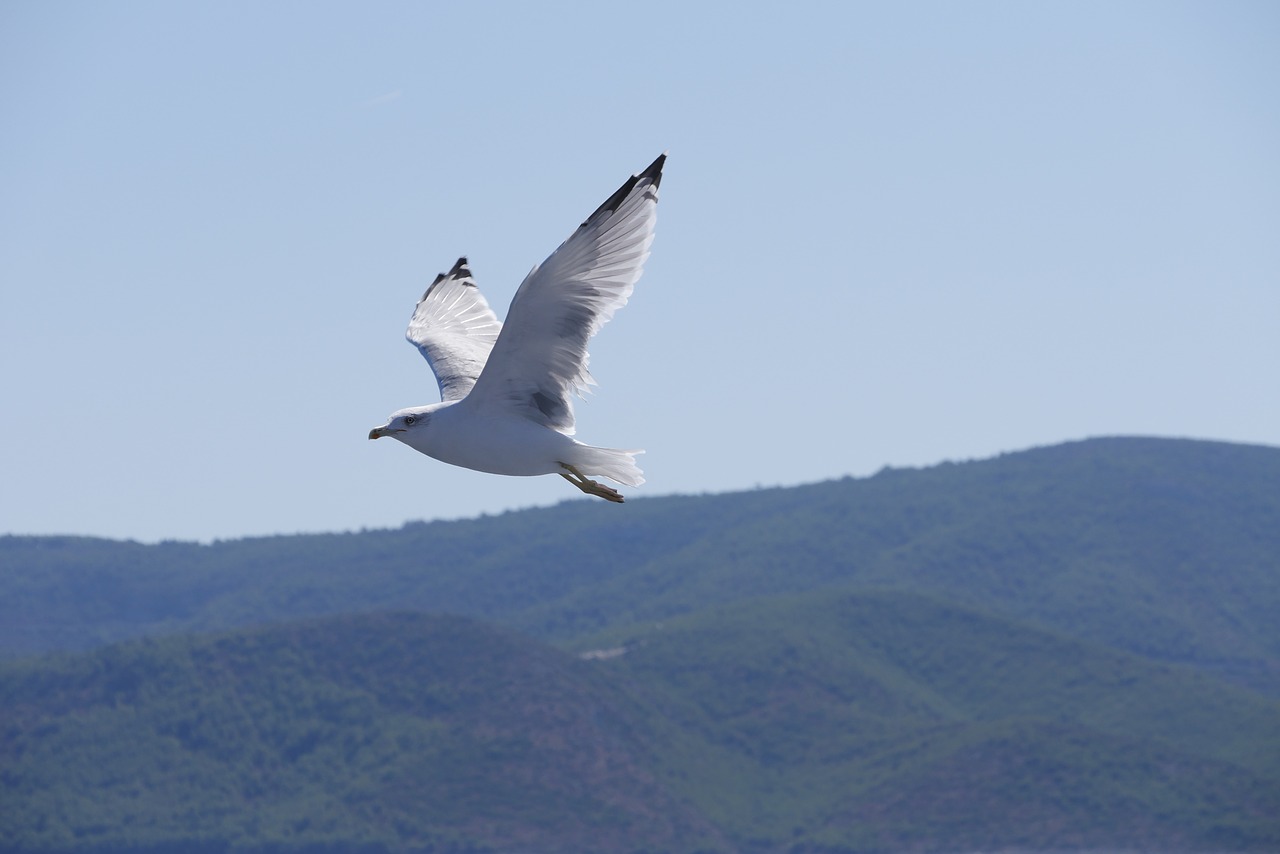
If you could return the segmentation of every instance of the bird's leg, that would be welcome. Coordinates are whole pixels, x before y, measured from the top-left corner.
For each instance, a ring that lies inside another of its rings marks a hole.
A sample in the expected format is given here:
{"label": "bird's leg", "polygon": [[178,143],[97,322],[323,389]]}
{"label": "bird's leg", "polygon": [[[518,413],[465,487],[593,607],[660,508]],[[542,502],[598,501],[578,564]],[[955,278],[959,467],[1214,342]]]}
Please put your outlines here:
{"label": "bird's leg", "polygon": [[561,466],[574,476],[560,472],[561,476],[586,494],[594,495],[615,503],[624,503],[624,497],[617,491],[607,486],[586,477],[572,465],[561,462]]}

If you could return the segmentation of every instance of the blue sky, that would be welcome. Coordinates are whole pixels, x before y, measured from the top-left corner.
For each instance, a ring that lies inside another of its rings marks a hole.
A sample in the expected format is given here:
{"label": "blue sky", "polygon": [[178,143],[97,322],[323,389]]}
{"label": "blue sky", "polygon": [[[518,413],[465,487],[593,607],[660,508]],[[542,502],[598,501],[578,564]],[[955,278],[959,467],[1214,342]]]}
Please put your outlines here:
{"label": "blue sky", "polygon": [[426,362],[401,338],[415,301],[431,278],[464,253],[500,317],[520,279],[632,172],[670,151],[652,257],[631,301],[592,343],[592,369],[601,386],[578,409],[578,438],[596,445],[646,448],[644,495],[729,491],[967,459],[1095,435],[1152,434],[1280,445],[1280,6],[1270,2],[802,3],[769,9],[729,3],[7,3],[0,10],[0,532],[89,534],[149,541],[384,527],[580,498],[560,478],[512,479],[459,470],[365,435],[395,409],[438,399]]}

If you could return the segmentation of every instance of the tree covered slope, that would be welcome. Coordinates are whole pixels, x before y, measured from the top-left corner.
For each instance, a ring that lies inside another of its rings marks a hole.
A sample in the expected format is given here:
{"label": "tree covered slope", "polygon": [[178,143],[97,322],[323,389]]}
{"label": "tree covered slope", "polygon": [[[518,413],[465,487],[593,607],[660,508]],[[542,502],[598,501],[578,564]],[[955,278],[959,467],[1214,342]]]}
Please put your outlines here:
{"label": "tree covered slope", "polygon": [[393,849],[628,850],[635,846],[665,849],[717,838],[713,827],[656,783],[638,737],[643,721],[632,703],[567,654],[463,618],[378,614],[291,623],[224,636],[137,641],[76,656],[16,663],[0,670],[0,700],[7,712],[0,755],[4,785],[0,845],[26,850],[198,845],[383,846]]}
{"label": "tree covered slope", "polygon": [[1207,442],[1134,438],[1091,440],[922,470],[887,470],[873,477],[734,494],[640,499],[620,508],[582,501],[466,521],[409,524],[400,530],[151,546],[82,538],[0,537],[0,647],[10,655],[73,648],[144,634],[221,629],[301,616],[401,607],[478,616],[559,643],[615,626],[661,619],[740,599],[829,588],[888,588],[935,595],[1037,622],[1071,634],[1171,661],[1185,661],[1280,691],[1280,449]]}
{"label": "tree covered slope", "polygon": [[697,851],[1047,849],[1112,847],[1183,851],[1267,851],[1280,844],[1280,703],[1187,669],[1083,643],[989,614],[909,594],[890,592],[769,598],[714,609],[619,639],[612,656],[577,657],[500,629],[454,617],[384,613],[314,619],[228,634],[147,640],[0,666],[2,800],[0,846],[14,851],[161,850],[346,850]]}
{"label": "tree covered slope", "polygon": [[1280,477],[1280,449],[1175,440],[1097,439],[963,463],[783,489],[637,500],[621,508],[582,501],[468,521],[406,524],[401,530],[150,545],[70,537],[0,537],[0,851],[690,851],[914,851],[1111,848],[1174,851],[1280,850]]}

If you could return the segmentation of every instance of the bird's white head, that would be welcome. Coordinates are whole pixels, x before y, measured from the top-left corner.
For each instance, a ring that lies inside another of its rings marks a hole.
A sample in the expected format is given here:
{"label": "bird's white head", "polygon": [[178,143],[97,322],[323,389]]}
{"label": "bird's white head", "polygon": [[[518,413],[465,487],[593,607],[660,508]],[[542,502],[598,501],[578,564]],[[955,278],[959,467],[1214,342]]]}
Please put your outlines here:
{"label": "bird's white head", "polygon": [[439,408],[439,404],[399,410],[391,415],[387,423],[370,431],[368,438],[371,440],[389,436],[412,445],[412,438],[422,433],[427,427],[432,411]]}

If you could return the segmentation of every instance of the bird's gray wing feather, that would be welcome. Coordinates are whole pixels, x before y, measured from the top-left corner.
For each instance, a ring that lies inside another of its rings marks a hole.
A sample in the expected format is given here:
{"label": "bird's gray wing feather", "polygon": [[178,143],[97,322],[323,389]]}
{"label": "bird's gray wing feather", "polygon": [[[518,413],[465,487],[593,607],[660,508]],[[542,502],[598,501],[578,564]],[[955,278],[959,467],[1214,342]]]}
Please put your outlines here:
{"label": "bird's gray wing feather", "polygon": [[502,326],[478,289],[465,259],[461,257],[448,273],[439,274],[418,302],[405,337],[419,349],[430,365],[436,377],[443,402],[459,400],[469,393],[483,369]]}
{"label": "bird's gray wing feather", "polygon": [[659,186],[665,153],[641,173],[630,178],[584,222],[557,250],[526,276],[513,299],[506,321],[470,396],[469,403],[492,412],[513,412],[570,436],[574,431],[572,396],[594,383],[588,371],[587,342],[627,301],[647,259],[654,234]]}

